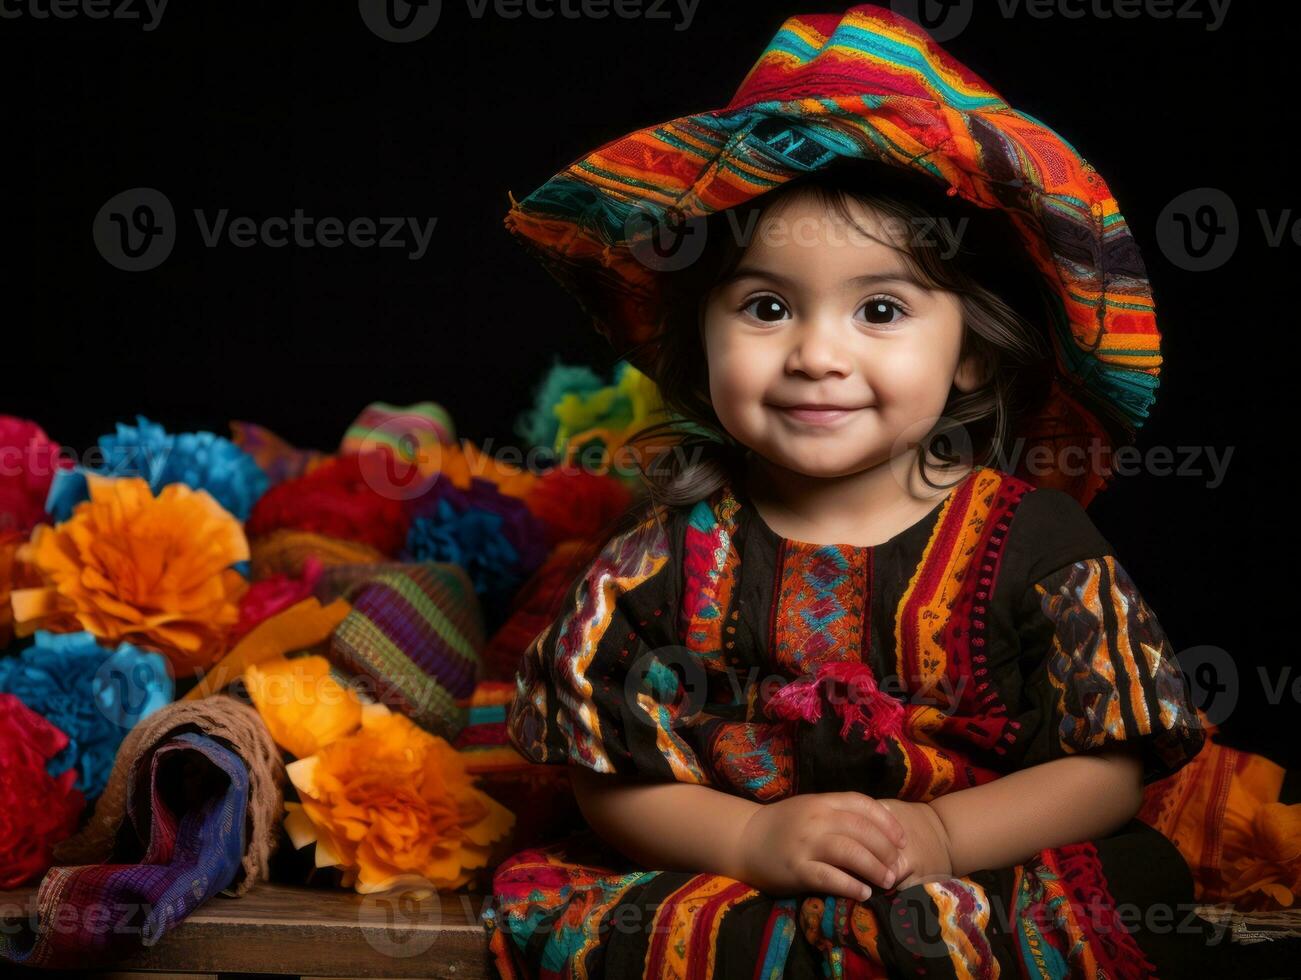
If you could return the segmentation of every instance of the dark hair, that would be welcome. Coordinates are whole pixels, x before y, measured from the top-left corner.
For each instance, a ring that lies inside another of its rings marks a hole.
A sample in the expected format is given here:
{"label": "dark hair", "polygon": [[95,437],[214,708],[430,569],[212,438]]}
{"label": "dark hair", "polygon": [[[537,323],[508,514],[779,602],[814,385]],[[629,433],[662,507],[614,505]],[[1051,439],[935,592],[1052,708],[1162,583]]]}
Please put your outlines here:
{"label": "dark hair", "polygon": [[841,159],[826,167],[798,177],[736,208],[711,214],[704,223],[705,244],[700,257],[681,270],[660,272],[666,315],[647,352],[647,372],[659,388],[669,420],[646,427],[628,441],[633,448],[650,439],[661,445],[669,435],[675,444],[653,456],[650,468],[639,467],[648,493],[616,525],[626,530],[657,505],[682,506],[707,498],[725,481],[738,477],[749,450],[725,431],[710,402],[707,364],[702,341],[702,307],[711,289],[738,265],[765,210],[794,191],[808,191],[863,234],[847,204],[849,197],[874,210],[894,226],[913,229],[904,243],[876,240],[896,250],[924,286],[957,294],[964,324],[960,358],[975,357],[986,382],[970,393],[953,388],[938,423],[917,446],[917,467],[926,484],[936,487],[926,470],[928,455],[947,465],[966,457],[952,442],[970,440],[971,463],[985,466],[1001,459],[1017,419],[1043,406],[1051,381],[1051,348],[1046,338],[1053,310],[1047,285],[1003,208],[984,208],[948,195],[937,179],[876,160]]}

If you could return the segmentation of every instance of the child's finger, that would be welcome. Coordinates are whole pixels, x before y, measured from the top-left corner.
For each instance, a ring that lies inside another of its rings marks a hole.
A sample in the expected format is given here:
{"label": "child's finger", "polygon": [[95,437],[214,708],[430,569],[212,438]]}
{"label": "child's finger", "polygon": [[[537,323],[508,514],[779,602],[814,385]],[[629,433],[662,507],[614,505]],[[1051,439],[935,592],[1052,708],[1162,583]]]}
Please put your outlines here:
{"label": "child's finger", "polygon": [[878,800],[864,794],[848,791],[827,794],[828,802],[835,808],[859,815],[866,818],[886,832],[887,836],[899,847],[906,846],[907,836],[903,826],[896,816]]}
{"label": "child's finger", "polygon": [[856,900],[865,900],[872,895],[872,887],[839,868],[824,862],[814,860],[809,862],[806,866],[803,886],[811,891],[822,892]]}
{"label": "child's finger", "polygon": [[[830,820],[826,821],[825,833],[851,838],[877,856],[886,867],[896,864],[903,852],[888,831],[859,813],[852,813],[846,810],[834,811]],[[879,877],[875,879],[885,884]]]}
{"label": "child's finger", "polygon": [[844,870],[863,880],[876,883],[885,888],[892,887],[899,877],[895,865],[893,846],[886,841],[884,845],[891,853],[886,857],[856,838],[836,833],[829,833],[816,840],[812,854],[814,858]]}

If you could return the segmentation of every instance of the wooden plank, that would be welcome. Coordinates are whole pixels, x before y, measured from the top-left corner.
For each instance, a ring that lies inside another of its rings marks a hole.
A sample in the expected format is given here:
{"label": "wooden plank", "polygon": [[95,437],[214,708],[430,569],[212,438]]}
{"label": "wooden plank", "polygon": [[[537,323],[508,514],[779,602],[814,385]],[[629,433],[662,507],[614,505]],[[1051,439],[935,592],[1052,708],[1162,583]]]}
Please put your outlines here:
{"label": "wooden plank", "polygon": [[[363,896],[347,890],[305,887],[263,882],[238,899],[218,895],[206,902],[155,946],[105,967],[119,972],[137,970],[195,973],[254,973],[330,977],[432,977],[481,978],[490,976],[484,929],[478,917],[489,905],[492,897],[447,891],[418,901],[402,890]],[[25,919],[34,921],[36,885],[0,894],[0,926],[10,933]]]}

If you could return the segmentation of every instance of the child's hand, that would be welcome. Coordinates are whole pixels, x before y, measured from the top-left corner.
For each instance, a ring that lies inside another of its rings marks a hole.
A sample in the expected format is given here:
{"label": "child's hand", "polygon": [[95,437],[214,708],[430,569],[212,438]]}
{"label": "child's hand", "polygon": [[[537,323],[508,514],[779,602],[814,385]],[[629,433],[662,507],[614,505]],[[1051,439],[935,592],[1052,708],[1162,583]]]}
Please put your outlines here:
{"label": "child's hand", "polygon": [[742,881],[772,896],[814,891],[860,900],[869,897],[872,889],[865,880],[887,889],[901,876],[896,866],[908,838],[901,821],[882,805],[883,801],[855,792],[799,794],[758,808],[742,828],[739,842]]}
{"label": "child's hand", "polygon": [[894,887],[903,888],[937,877],[952,877],[953,871],[947,835],[937,813],[928,804],[887,798],[879,801],[904,828],[908,842],[901,852],[900,876]]}

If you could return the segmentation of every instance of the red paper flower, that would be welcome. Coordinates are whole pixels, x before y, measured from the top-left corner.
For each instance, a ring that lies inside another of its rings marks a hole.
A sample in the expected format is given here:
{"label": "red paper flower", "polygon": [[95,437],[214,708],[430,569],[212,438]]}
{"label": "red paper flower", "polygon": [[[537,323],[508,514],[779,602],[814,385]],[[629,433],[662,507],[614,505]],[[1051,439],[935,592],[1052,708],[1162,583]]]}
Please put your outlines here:
{"label": "red paper flower", "polygon": [[55,468],[71,468],[72,461],[60,458],[60,446],[49,439],[41,428],[33,422],[12,416],[0,415],[0,531],[11,530],[25,534],[36,524],[46,520],[45,502]]}
{"label": "red paper flower", "polygon": [[599,536],[607,523],[619,515],[632,503],[632,493],[624,483],[616,478],[579,469],[556,467],[541,475],[529,491],[525,499],[526,506],[545,525],[547,546],[553,547],[560,542],[576,538],[590,540]]}
{"label": "red paper flower", "polygon": [[250,539],[282,528],[302,530],[370,545],[390,557],[395,557],[403,547],[409,522],[403,500],[386,495],[368,483],[356,455],[334,457],[303,476],[277,484],[265,493],[254,506],[246,526]]}
{"label": "red paper flower", "polygon": [[11,694],[0,694],[0,889],[16,888],[39,876],[53,864],[53,846],[75,832],[86,798],[73,787],[78,773],[74,766],[55,778],[48,775],[46,764],[68,745],[68,736]]}
{"label": "red paper flower", "polygon": [[320,558],[312,553],[305,559],[301,577],[292,577],[284,573],[279,573],[252,583],[240,601],[238,622],[231,630],[230,641],[233,646],[257,625],[311,595],[323,572],[324,567]]}

